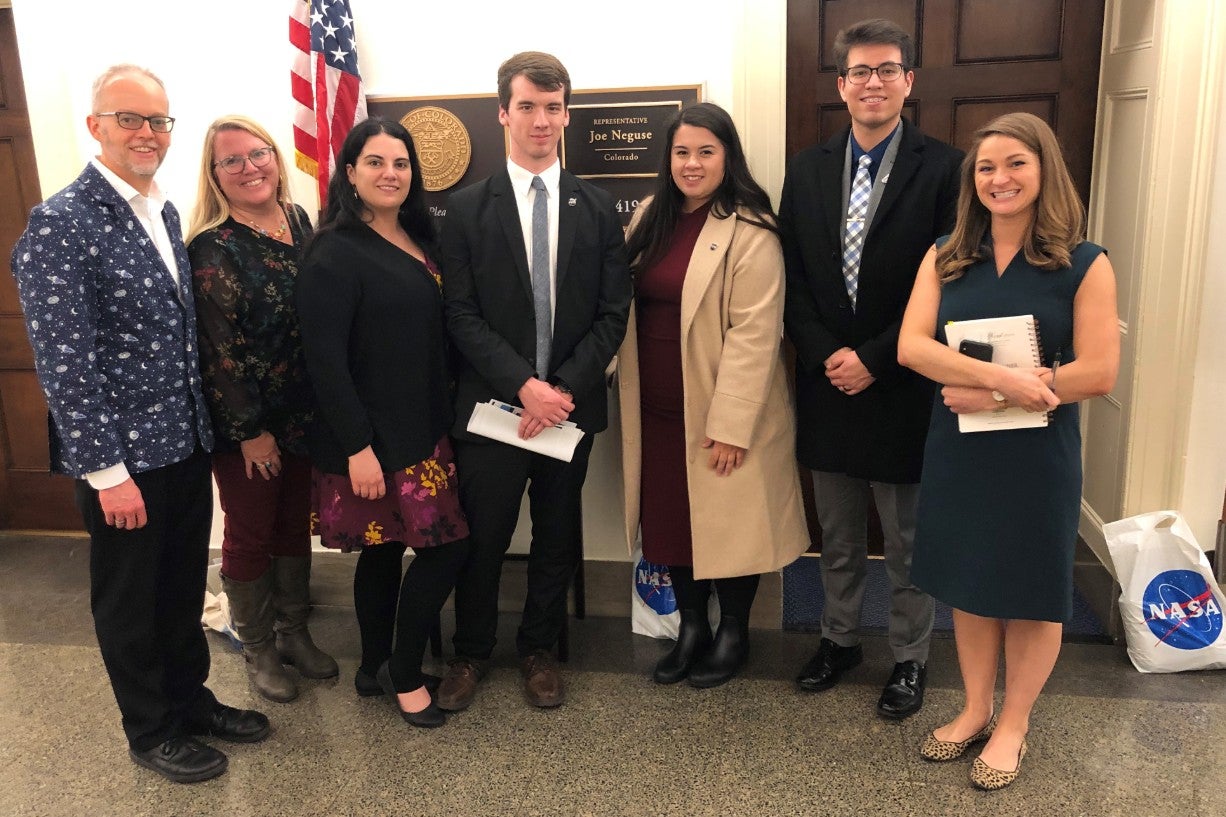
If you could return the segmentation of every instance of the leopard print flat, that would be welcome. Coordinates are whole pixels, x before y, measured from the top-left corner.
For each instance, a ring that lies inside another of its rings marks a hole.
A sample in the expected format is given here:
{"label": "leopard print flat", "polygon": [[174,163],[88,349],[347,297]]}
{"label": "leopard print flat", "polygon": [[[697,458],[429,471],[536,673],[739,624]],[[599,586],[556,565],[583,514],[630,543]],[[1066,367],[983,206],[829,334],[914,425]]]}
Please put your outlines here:
{"label": "leopard print flat", "polygon": [[934,732],[930,732],[921,745],[920,754],[924,759],[934,762],[948,762],[959,758],[974,744],[988,740],[991,736],[997,724],[997,716],[993,715],[987,725],[981,730],[964,741],[959,742],[945,741],[935,738]]}
{"label": "leopard print flat", "polygon": [[1003,771],[991,767],[977,757],[974,762],[970,775],[970,782],[977,788],[987,791],[993,791],[1001,789],[1013,783],[1019,775],[1022,760],[1027,752],[1027,744],[1025,739],[1023,738],[1020,748],[1017,767],[1011,771]]}

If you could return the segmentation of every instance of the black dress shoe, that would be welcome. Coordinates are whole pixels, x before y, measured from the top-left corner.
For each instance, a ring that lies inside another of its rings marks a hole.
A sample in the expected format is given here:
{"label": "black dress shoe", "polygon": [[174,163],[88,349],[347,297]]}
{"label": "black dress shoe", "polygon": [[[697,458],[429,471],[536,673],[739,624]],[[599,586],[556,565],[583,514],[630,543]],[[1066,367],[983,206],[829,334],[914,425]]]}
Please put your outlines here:
{"label": "black dress shoe", "polygon": [[826,638],[821,638],[817,652],[803,668],[796,680],[800,688],[807,691],[822,691],[833,687],[838,681],[843,673],[859,665],[863,659],[861,646],[843,647]]}
{"label": "black dress shoe", "polygon": [[194,783],[214,778],[224,773],[228,766],[228,759],[222,752],[188,737],[173,737],[150,749],[139,752],[130,748],[130,757],[136,764],[156,772],[175,783]]}
{"label": "black dress shoe", "polygon": [[251,710],[242,710],[217,703],[206,718],[187,722],[187,730],[190,735],[212,737],[232,742],[247,743],[255,743],[263,740],[270,734],[271,728],[268,718],[261,713]]}
{"label": "black dress shoe", "polygon": [[[428,681],[423,684],[431,694],[431,701],[425,708],[416,712],[408,712],[400,707],[396,689],[390,674],[389,664],[385,661],[380,667],[377,674],[377,680],[383,692],[391,697],[396,704],[403,720],[413,726],[421,728],[437,728],[446,724],[446,715],[435,703],[433,699],[433,691],[429,689]],[[433,676],[423,674],[423,678],[434,678],[440,680]]]}
{"label": "black dress shoe", "polygon": [[652,676],[655,682],[661,684],[673,684],[685,679],[698,659],[704,654],[711,644],[712,636],[705,609],[700,613],[696,611],[682,610],[678,638],[672,649],[657,663]]}
{"label": "black dress shoe", "polygon": [[710,649],[695,662],[688,675],[688,683],[694,688],[712,688],[723,684],[732,679],[746,662],[749,652],[749,639],[748,624],[730,616],[723,616],[721,620]]}
{"label": "black dress shoe", "polygon": [[878,713],[884,717],[895,719],[906,718],[920,709],[923,703],[926,680],[926,666],[917,661],[910,660],[897,663],[888,682],[883,691],[877,706]]}

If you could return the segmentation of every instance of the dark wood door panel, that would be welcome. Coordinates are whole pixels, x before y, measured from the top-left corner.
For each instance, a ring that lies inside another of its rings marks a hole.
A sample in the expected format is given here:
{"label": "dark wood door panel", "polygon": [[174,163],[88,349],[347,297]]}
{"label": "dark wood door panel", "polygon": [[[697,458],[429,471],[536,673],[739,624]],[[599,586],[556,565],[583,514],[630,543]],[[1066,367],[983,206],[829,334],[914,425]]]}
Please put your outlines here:
{"label": "dark wood door panel", "polygon": [[11,9],[0,9],[0,528],[80,529],[80,518],[73,504],[71,479],[50,474],[47,441],[46,405],[35,373],[14,279],[9,263],[13,246],[25,227],[29,210],[41,198]]}
{"label": "dark wood door panel", "polygon": [[789,0],[788,7],[787,97],[788,101],[786,149],[789,155],[832,136],[849,121],[836,88],[837,71],[831,48],[838,29],[863,18],[883,17],[893,20],[917,39],[916,82],[903,114],[930,135],[966,148],[975,129],[991,119],[982,112],[1032,111],[1045,117],[1059,137],[1079,193],[1088,200],[1103,18],[1104,0]]}

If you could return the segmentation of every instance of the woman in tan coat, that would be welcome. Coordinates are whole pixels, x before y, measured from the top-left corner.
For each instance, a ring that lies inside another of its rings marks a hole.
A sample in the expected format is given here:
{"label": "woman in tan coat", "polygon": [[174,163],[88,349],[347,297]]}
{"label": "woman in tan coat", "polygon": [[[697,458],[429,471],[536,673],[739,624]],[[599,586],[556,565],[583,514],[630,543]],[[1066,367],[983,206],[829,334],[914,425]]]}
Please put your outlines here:
{"label": "woman in tan coat", "polygon": [[[693,687],[713,687],[732,679],[748,657],[748,617],[761,575],[794,561],[809,545],[794,457],[794,416],[780,355],[784,286],[783,262],[769,197],[752,178],[732,119],[720,107],[703,102],[683,109],[667,131],[668,152],[654,197],[641,205],[630,227],[628,251],[635,280],[636,304],[619,358],[627,539],[632,546],[641,522],[644,557],[668,566],[682,621],[677,645],[658,664],[652,677],[661,684],[687,679]],[[721,622],[713,639],[705,612],[713,584],[721,605]]]}

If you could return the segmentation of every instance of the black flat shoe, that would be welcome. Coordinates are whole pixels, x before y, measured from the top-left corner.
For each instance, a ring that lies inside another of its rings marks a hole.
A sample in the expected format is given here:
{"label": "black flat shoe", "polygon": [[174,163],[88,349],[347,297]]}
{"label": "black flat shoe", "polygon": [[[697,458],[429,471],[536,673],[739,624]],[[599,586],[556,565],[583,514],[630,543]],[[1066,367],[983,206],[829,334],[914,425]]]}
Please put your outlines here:
{"label": "black flat shoe", "polygon": [[260,712],[249,710],[242,710],[217,703],[206,719],[187,721],[187,730],[190,735],[197,736],[212,737],[227,741],[243,743],[255,743],[263,740],[270,734],[271,728],[268,718]]}
{"label": "black flat shoe", "polygon": [[[377,678],[366,673],[359,668],[355,673],[354,680],[354,686],[357,693],[360,697],[373,697],[385,694],[382,686]],[[427,673],[422,673],[423,684],[432,696],[436,693],[442,680],[439,676]]]}
{"label": "black flat shoe", "polygon": [[887,684],[882,693],[877,706],[877,711],[881,716],[893,719],[903,719],[915,713],[922,707],[926,682],[926,667],[917,661],[910,660],[897,663]]}
{"label": "black flat shoe", "polygon": [[688,683],[694,688],[710,688],[722,685],[733,678],[747,661],[749,650],[748,624],[728,616],[724,616],[721,621],[709,650],[695,662],[688,675]]}
{"label": "black flat shoe", "polygon": [[431,701],[424,709],[416,712],[409,712],[400,708],[398,696],[390,674],[390,668],[388,662],[384,662],[380,667],[377,674],[377,680],[383,692],[392,697],[403,720],[410,725],[421,728],[435,728],[443,726],[446,721],[446,714],[437,707],[433,699],[434,690],[429,689],[429,679],[434,679],[435,690],[440,679],[435,676],[423,674],[424,685],[432,696]]}
{"label": "black flat shoe", "polygon": [[176,783],[194,783],[214,778],[226,772],[229,760],[222,752],[188,737],[173,737],[150,749],[143,751],[129,750],[130,758],[138,765],[151,770]]}
{"label": "black flat shoe", "polygon": [[843,647],[826,638],[821,638],[817,652],[803,668],[796,680],[799,687],[806,691],[823,691],[832,687],[838,682],[843,673],[859,665],[863,659],[861,646]]}
{"label": "black flat shoe", "polygon": [[384,695],[383,689],[377,678],[368,674],[359,668],[355,673],[354,678],[354,686],[357,693],[360,697],[372,697]]}

